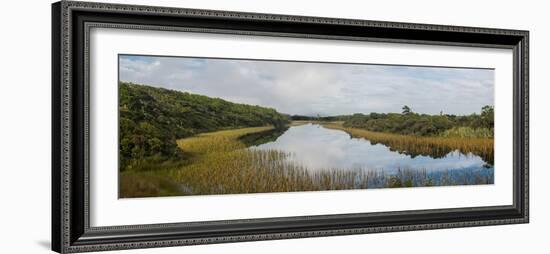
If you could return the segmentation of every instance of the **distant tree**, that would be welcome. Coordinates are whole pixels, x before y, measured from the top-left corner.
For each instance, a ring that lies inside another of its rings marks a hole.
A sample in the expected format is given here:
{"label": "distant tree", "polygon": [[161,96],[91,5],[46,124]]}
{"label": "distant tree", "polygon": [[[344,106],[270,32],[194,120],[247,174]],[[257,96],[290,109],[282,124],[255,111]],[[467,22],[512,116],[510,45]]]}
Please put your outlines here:
{"label": "distant tree", "polygon": [[402,114],[407,115],[412,113],[412,111],[410,107],[406,105],[405,104],[402,108]]}
{"label": "distant tree", "polygon": [[483,116],[489,116],[494,114],[494,107],[492,106],[486,105],[482,107],[481,114]]}
{"label": "distant tree", "polygon": [[487,106],[483,106],[481,110],[481,115],[483,127],[489,128],[492,129],[494,125],[494,108],[493,106],[485,105]]}

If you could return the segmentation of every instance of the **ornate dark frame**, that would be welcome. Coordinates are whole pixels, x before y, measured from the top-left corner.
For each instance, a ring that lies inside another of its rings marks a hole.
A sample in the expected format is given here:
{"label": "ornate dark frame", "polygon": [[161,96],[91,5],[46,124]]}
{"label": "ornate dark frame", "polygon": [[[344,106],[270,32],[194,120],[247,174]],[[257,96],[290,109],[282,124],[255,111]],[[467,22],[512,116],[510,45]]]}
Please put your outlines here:
{"label": "ornate dark frame", "polygon": [[[529,184],[528,175],[529,160],[528,111],[528,74],[529,68],[528,31],[419,24],[311,17],[188,9],[65,1],[52,4],[52,250],[63,253],[200,244],[341,235],[505,224],[528,223]],[[450,45],[513,49],[514,123],[514,153],[513,161],[514,179],[513,206],[470,207],[464,208],[293,217],[186,223],[140,225],[105,227],[89,227],[88,157],[88,53],[89,48],[88,33],[91,27],[106,27],[132,29],[185,31],[291,37],[390,42],[435,45]]]}

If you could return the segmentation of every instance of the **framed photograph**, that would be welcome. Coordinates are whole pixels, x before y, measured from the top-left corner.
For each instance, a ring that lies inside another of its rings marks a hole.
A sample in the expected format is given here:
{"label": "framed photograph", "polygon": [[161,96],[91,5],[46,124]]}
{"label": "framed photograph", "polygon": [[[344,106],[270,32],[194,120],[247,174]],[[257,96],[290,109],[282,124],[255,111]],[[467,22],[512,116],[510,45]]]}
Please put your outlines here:
{"label": "framed photograph", "polygon": [[527,223],[529,218],[528,152],[529,148],[528,122],[528,31],[265,14],[113,4],[61,1],[52,5],[52,250],[64,253],[216,243],[507,224]]}

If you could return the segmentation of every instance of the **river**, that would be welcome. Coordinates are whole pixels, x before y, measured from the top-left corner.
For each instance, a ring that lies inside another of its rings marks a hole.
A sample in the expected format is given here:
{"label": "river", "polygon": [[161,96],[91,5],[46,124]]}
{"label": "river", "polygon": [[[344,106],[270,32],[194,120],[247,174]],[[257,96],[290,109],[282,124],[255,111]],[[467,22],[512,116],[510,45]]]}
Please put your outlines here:
{"label": "river", "polygon": [[379,143],[375,145],[365,138],[354,138],[344,131],[326,128],[321,125],[310,123],[291,127],[275,139],[259,145],[253,145],[248,149],[269,150],[275,149],[292,154],[287,158],[294,163],[302,165],[311,170],[333,168],[343,170],[352,170],[363,169],[383,171],[390,174],[394,173],[399,169],[420,169],[429,171],[456,170],[480,170],[491,168],[482,158],[473,154],[464,154],[455,149],[444,156],[416,155],[411,155]]}

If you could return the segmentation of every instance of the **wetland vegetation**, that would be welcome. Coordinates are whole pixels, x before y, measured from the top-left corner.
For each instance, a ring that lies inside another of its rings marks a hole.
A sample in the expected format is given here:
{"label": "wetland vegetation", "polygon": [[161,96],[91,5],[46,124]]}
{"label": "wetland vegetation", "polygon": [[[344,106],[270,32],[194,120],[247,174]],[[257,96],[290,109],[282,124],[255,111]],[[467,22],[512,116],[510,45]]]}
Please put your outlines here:
{"label": "wetland vegetation", "polygon": [[493,106],[482,107],[479,114],[463,115],[438,114],[432,115],[415,113],[409,106],[403,106],[401,113],[378,113],[326,116],[288,115],[266,107],[235,103],[222,99],[161,88],[124,82],[119,82],[119,197],[147,197],[189,195],[359,189],[378,188],[488,184],[494,183],[494,117]]}

